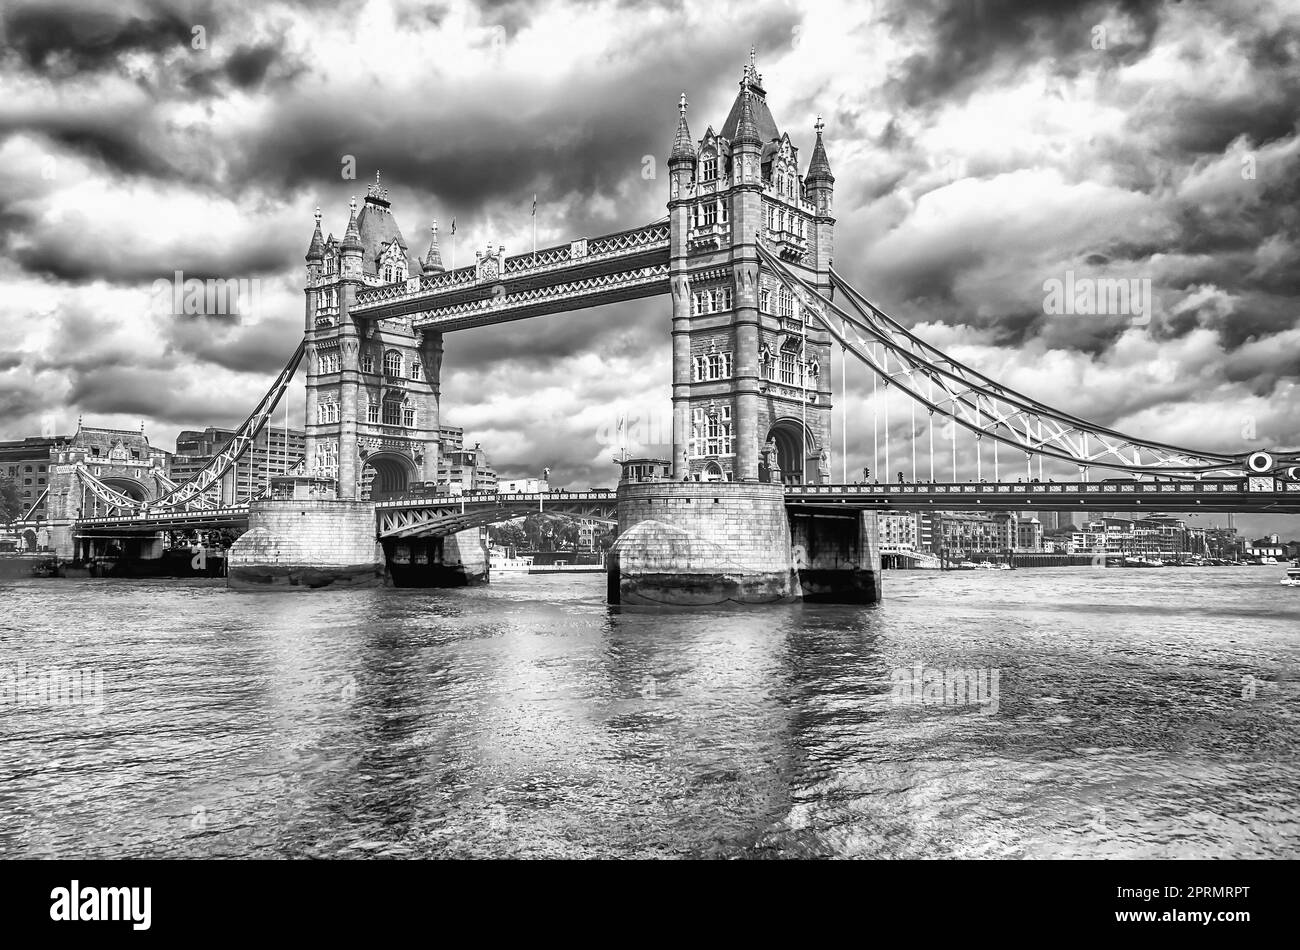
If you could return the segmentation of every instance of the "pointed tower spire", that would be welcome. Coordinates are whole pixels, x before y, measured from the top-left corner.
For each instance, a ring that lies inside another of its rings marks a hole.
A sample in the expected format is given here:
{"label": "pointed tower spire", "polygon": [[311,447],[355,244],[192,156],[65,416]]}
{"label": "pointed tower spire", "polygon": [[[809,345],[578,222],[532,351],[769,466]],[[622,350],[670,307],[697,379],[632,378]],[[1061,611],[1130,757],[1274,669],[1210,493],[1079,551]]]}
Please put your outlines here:
{"label": "pointed tower spire", "polygon": [[679,101],[679,121],[673,146],[669,161],[670,165],[683,162],[694,162],[696,154],[692,141],[686,118],[687,102],[686,94],[682,92]]}
{"label": "pointed tower spire", "polygon": [[835,179],[831,172],[822,136],[824,124],[819,114],[814,126],[816,133],[816,140],[810,161],[809,169],[806,178],[806,182],[825,182],[832,185]]}
{"label": "pointed tower spire", "polygon": [[364,250],[359,232],[357,216],[357,201],[356,196],[352,196],[350,202],[350,217],[341,246],[341,250],[351,250],[360,251]]}
{"label": "pointed tower spire", "polygon": [[747,70],[745,78],[742,82],[742,108],[733,145],[753,145],[761,147],[762,142],[751,104],[752,95],[749,82],[749,75]]}
{"label": "pointed tower spire", "polygon": [[437,222],[435,218],[431,228],[431,242],[427,253],[422,263],[423,268],[425,273],[440,273],[445,271],[440,252]]}
{"label": "pointed tower spire", "polygon": [[321,230],[321,211],[319,205],[315,210],[315,227],[306,257],[306,261],[323,260],[324,243]]}

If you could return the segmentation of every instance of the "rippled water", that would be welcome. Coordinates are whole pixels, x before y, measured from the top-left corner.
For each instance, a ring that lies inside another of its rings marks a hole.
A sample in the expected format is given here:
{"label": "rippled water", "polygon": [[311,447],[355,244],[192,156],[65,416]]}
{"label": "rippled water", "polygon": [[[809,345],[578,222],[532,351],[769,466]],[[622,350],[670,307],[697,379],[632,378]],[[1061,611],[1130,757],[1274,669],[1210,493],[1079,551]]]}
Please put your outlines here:
{"label": "rippled water", "polygon": [[[46,705],[38,694],[0,704],[0,856],[484,856],[1213,857],[1300,856],[1297,713],[1300,591],[1277,586],[1281,567],[1177,570],[1026,569],[1014,572],[888,573],[885,603],[875,609],[809,606],[726,612],[624,613],[606,606],[601,575],[513,577],[476,589],[234,593],[212,581],[0,581],[0,671],[102,671],[102,705]],[[926,668],[998,671],[997,708],[895,702],[890,672],[920,663]]]}

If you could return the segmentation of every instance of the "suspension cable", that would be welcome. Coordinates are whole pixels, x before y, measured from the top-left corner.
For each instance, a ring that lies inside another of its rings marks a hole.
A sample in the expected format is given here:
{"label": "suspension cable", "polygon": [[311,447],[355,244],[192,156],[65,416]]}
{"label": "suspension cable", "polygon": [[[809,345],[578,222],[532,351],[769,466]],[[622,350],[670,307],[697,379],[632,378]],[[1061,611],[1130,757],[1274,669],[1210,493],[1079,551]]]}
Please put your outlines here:
{"label": "suspension cable", "polygon": [[[1024,451],[1013,427],[1007,436],[995,431],[999,417],[976,402],[973,407],[969,395],[977,393],[1010,406],[1020,413],[1048,416],[1056,428],[1053,448],[1040,447],[1040,453],[1085,466],[1091,460],[1067,440],[1089,433],[1100,436],[1104,447],[1099,455],[1118,456],[1119,464],[1106,463],[1121,470],[1142,471],[1153,470],[1192,472],[1219,469],[1242,464],[1236,456],[1189,452],[1180,448],[1133,438],[1032,401],[963,365],[910,334],[906,329],[875,307],[832,270],[832,282],[844,291],[846,301],[863,311],[861,322],[830,301],[826,305],[884,349],[885,369],[874,355],[863,355],[850,342],[846,347],[860,359],[873,363],[873,369],[889,382],[897,382],[887,366],[890,351],[911,371],[919,371],[941,384],[951,409],[935,404],[931,406],[969,430],[989,434]],[[788,288],[821,297],[817,292],[759,242],[758,253]],[[1120,450],[1131,447],[1166,453],[1179,457],[1158,459],[1154,463],[1128,460]],[[907,352],[890,336],[896,336],[910,341],[916,352]],[[924,399],[904,382],[898,387],[915,398]],[[828,327],[835,337],[839,328]]]}

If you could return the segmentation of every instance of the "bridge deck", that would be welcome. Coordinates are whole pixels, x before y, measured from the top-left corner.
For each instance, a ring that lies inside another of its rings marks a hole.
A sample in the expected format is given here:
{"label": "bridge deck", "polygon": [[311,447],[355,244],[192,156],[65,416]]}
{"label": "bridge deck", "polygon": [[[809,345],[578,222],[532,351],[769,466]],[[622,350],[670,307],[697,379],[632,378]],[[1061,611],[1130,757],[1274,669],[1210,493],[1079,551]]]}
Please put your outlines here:
{"label": "bridge deck", "polygon": [[790,486],[785,493],[788,506],[845,506],[886,509],[932,508],[938,510],[1054,510],[1155,512],[1160,511],[1191,512],[1199,511],[1300,513],[1300,483],[1266,477],[1246,479],[1187,480],[1152,482],[911,483]]}
{"label": "bridge deck", "polygon": [[[1251,512],[1300,513],[1300,482],[1258,477],[1246,479],[1186,480],[1153,482],[921,483],[792,485],[786,488],[786,505],[796,509],[824,508],[970,510],[1046,510],[1156,512]],[[498,494],[425,495],[415,494],[375,503],[379,534],[394,537],[454,531],[541,512],[609,520],[615,516],[616,492],[612,490]],[[82,534],[120,530],[146,531],[179,530],[195,527],[240,526],[248,521],[247,505],[193,512],[152,513],[136,516],[83,519],[77,523]]]}
{"label": "bridge deck", "polygon": [[351,311],[355,316],[372,319],[412,316],[413,327],[443,332],[522,319],[560,311],[569,311],[668,292],[669,224],[664,222],[505,258],[504,273],[481,272],[477,265],[361,290]]}

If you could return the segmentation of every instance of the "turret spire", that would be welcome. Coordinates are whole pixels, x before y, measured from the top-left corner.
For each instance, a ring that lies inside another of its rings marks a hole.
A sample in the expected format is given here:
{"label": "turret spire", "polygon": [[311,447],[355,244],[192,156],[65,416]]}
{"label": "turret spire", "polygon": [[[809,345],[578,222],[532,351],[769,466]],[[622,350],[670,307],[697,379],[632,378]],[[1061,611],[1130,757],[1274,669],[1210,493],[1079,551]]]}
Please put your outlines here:
{"label": "turret spire", "polygon": [[683,91],[679,98],[679,121],[669,162],[671,164],[682,162],[694,162],[696,155],[686,118],[686,112],[688,104],[686,95]]}
{"label": "turret spire", "polygon": [[323,259],[324,244],[320,225],[321,221],[321,211],[318,205],[314,213],[315,220],[315,228],[305,260],[311,261]]}
{"label": "turret spire", "polygon": [[824,127],[822,117],[818,115],[814,128],[816,132],[816,140],[812,154],[806,181],[811,183],[819,181],[829,183],[833,183],[835,179],[831,172],[823,141],[822,134]]}
{"label": "turret spire", "polygon": [[438,226],[435,218],[431,227],[431,241],[428,251],[422,264],[425,273],[442,273],[445,269],[441,258],[438,234]]}
{"label": "turret spire", "polygon": [[751,104],[752,93],[747,81],[742,90],[742,103],[740,116],[733,145],[752,145],[761,147],[763,143],[760,135]]}
{"label": "turret spire", "polygon": [[359,231],[357,216],[357,201],[356,196],[352,196],[350,202],[350,217],[341,246],[342,251],[353,250],[360,252],[364,250]]}

